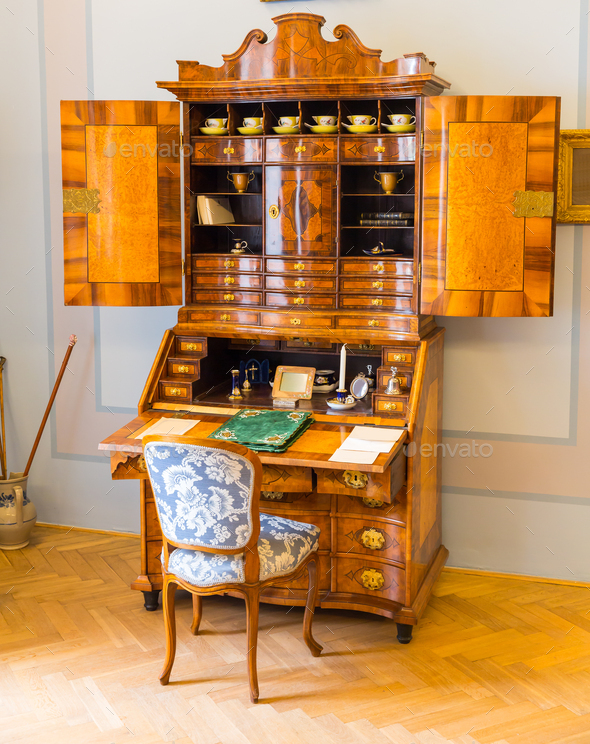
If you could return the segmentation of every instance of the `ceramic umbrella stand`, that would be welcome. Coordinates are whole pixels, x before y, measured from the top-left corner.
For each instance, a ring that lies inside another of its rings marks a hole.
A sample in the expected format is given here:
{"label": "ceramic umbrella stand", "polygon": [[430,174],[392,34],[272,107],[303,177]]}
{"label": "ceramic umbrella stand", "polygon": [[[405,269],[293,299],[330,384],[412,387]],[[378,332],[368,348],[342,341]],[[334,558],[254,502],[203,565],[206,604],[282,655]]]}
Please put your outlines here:
{"label": "ceramic umbrella stand", "polygon": [[0,480],[0,549],[4,550],[19,549],[28,545],[31,532],[37,520],[37,513],[34,505],[27,497],[26,493],[28,476],[25,476],[21,473],[10,473],[10,478],[6,480]]}

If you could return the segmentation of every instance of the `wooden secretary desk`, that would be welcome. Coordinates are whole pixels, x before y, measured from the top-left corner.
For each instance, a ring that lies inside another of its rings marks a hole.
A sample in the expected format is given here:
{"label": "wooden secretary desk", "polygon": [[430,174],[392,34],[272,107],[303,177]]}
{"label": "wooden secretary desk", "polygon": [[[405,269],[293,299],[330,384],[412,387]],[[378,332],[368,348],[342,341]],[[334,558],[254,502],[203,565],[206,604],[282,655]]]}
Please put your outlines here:
{"label": "wooden secretary desk", "polygon": [[[133,587],[145,593],[146,608],[155,610],[161,582],[161,537],[137,435],[160,416],[195,418],[194,436],[206,436],[240,407],[271,407],[270,387],[258,384],[239,401],[230,401],[230,369],[252,361],[337,369],[341,344],[349,349],[348,381],[371,364],[377,372],[376,389],[351,410],[340,414],[329,409],[322,393],[301,405],[314,412],[315,423],[285,454],[263,453],[265,511],[320,525],[321,607],[360,609],[396,620],[399,640],[407,643],[449,553],[441,543],[441,458],[435,456],[441,439],[443,333],[432,316],[550,316],[553,304],[554,230],[553,209],[560,99],[549,97],[439,96],[450,84],[435,74],[435,65],[421,52],[383,63],[380,51],[366,48],[348,26],[335,26],[333,42],[322,38],[323,17],[306,12],[275,17],[276,34],[271,42],[261,30],[252,30],[219,69],[181,60],[178,81],[157,83],[176,96],[179,102],[74,101],[62,102],[64,209],[65,300],[68,305],[181,305],[177,325],[165,334],[140,400],[138,418],[99,445],[110,452],[113,479],[138,478],[141,485],[142,569]],[[357,423],[403,428],[403,435],[389,455],[381,454],[373,465],[336,464],[327,460]],[[200,224],[197,197],[227,197],[236,223]],[[297,583],[267,591],[266,602],[304,604],[306,587]],[[360,225],[367,215],[399,212],[412,215],[407,224]],[[375,117],[377,132],[351,135],[345,125],[357,114]],[[336,134],[313,134],[306,126],[316,116],[336,116]],[[389,115],[415,116],[415,133],[389,133]],[[274,129],[285,116],[300,116],[301,134],[276,134]],[[201,129],[210,118],[228,119],[224,136],[203,136]],[[379,181],[381,173],[404,173],[394,192],[386,194]],[[261,131],[243,136],[238,130],[246,117],[261,117]],[[402,386],[400,395],[385,394],[393,365]],[[239,194],[230,179],[234,173],[249,174],[247,190]],[[184,204],[184,259],[181,244],[181,200]],[[244,254],[231,253],[237,241],[248,243]],[[378,246],[390,252],[368,256],[363,252]]]}

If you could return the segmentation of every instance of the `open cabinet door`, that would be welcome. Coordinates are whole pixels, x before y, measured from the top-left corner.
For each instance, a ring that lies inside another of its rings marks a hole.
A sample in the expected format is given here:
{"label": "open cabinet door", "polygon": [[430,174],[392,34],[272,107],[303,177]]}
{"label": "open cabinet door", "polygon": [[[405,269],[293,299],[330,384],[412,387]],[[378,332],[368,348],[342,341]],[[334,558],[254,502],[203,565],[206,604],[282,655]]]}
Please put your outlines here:
{"label": "open cabinet door", "polygon": [[470,96],[462,97],[441,96],[425,99],[423,163],[423,208],[421,313],[431,315],[468,316],[550,316],[553,308],[556,166],[560,101],[553,97]]}
{"label": "open cabinet door", "polygon": [[180,104],[175,102],[115,101],[61,101],[61,111],[65,287],[65,305],[140,306],[182,304],[182,265],[180,191]]}

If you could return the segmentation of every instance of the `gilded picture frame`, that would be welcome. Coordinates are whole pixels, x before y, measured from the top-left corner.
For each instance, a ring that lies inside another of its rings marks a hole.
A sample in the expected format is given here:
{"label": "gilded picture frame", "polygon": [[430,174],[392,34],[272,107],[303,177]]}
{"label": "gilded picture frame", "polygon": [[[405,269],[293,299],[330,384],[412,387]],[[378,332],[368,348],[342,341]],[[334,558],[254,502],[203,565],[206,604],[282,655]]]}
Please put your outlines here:
{"label": "gilded picture frame", "polygon": [[590,224],[590,128],[580,130],[564,130],[560,131],[557,206],[557,212],[556,219],[558,224]]}

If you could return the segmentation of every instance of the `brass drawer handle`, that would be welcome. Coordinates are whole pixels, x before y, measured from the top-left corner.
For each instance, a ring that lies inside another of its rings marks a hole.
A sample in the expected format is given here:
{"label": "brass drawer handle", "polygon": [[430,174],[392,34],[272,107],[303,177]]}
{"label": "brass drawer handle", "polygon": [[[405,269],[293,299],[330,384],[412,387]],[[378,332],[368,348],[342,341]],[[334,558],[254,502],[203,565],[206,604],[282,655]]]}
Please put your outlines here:
{"label": "brass drawer handle", "polygon": [[362,500],[365,505],[371,508],[379,508],[383,506],[384,502],[380,500],[367,497],[364,497]]}
{"label": "brass drawer handle", "polygon": [[222,314],[220,318],[221,321],[229,321],[231,320],[231,316],[228,314]]}
{"label": "brass drawer handle", "polygon": [[304,145],[299,145],[301,146],[297,146],[293,149],[295,149],[295,153],[301,153],[306,151],[306,146]]}
{"label": "brass drawer handle", "polygon": [[375,146],[374,148],[374,152],[377,153],[385,153],[385,147],[383,146]]}
{"label": "brass drawer handle", "polygon": [[384,287],[384,283],[381,281],[375,281],[372,283],[372,287],[376,289],[381,289]]}
{"label": "brass drawer handle", "polygon": [[367,589],[376,591],[382,588],[385,582],[383,571],[371,568],[369,569],[365,569],[361,575],[361,584]]}
{"label": "brass drawer handle", "polygon": [[406,355],[404,354],[395,353],[393,356],[393,360],[396,362],[405,362],[406,360]]}
{"label": "brass drawer handle", "polygon": [[188,373],[189,373],[190,370],[188,366],[184,365],[178,365],[177,369],[177,373],[181,374]]}
{"label": "brass drawer handle", "polygon": [[376,306],[380,306],[383,305],[383,300],[379,298],[377,299],[372,299],[372,305]]}
{"label": "brass drawer handle", "polygon": [[297,305],[303,305],[305,300],[303,299],[305,298],[301,298],[297,297],[299,298],[294,298],[294,304]]}
{"label": "brass drawer handle", "polygon": [[294,282],[294,286],[299,288],[303,288],[306,286],[306,282],[303,280],[297,280]]}
{"label": "brass drawer handle", "polygon": [[374,319],[370,319],[372,320],[369,320],[368,325],[372,327],[376,327],[379,326],[379,321]]}
{"label": "brass drawer handle", "polygon": [[224,294],[223,297],[224,301],[231,301],[235,300],[235,298],[234,294],[230,294],[232,293],[228,294]]}
{"label": "brass drawer handle", "polygon": [[223,151],[224,154],[230,154],[228,155],[234,154],[235,151],[233,147],[225,147]]}
{"label": "brass drawer handle", "polygon": [[385,402],[382,408],[386,411],[397,410],[397,408],[398,404],[393,402]]}
{"label": "brass drawer handle", "polygon": [[373,270],[379,272],[384,271],[384,265],[380,263],[373,265]]}
{"label": "brass drawer handle", "polygon": [[228,285],[229,284],[234,284],[235,282],[235,281],[234,277],[229,276],[225,276],[227,277],[224,277],[224,284]]}
{"label": "brass drawer handle", "polygon": [[231,260],[228,259],[224,261],[224,266],[226,269],[231,268],[232,268],[235,266],[235,262]]}
{"label": "brass drawer handle", "polygon": [[295,263],[294,265],[294,269],[297,270],[304,270],[305,266],[303,263]]}
{"label": "brass drawer handle", "polygon": [[186,350],[189,351],[197,351],[198,349],[197,345],[193,343],[188,343],[186,346]]}
{"label": "brass drawer handle", "polygon": [[269,214],[272,219],[274,219],[278,218],[279,214],[279,207],[276,205],[271,205],[269,209]]}
{"label": "brass drawer handle", "polygon": [[298,318],[291,318],[290,321],[291,325],[299,325],[301,324],[301,320]]}
{"label": "brass drawer handle", "polygon": [[385,539],[383,533],[373,528],[365,530],[360,537],[360,541],[364,547],[373,550],[381,550],[385,544]]}
{"label": "brass drawer handle", "polygon": [[178,388],[171,388],[169,392],[169,395],[172,396],[181,396],[183,393],[182,389]]}

